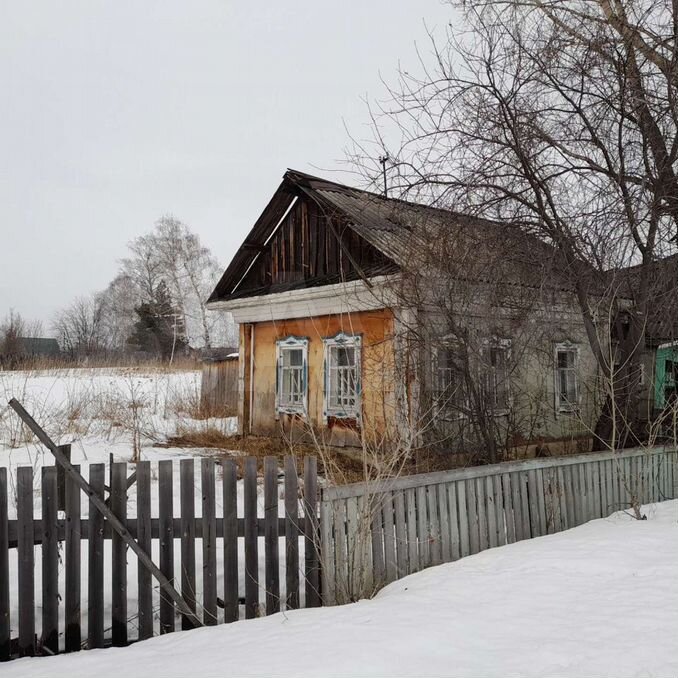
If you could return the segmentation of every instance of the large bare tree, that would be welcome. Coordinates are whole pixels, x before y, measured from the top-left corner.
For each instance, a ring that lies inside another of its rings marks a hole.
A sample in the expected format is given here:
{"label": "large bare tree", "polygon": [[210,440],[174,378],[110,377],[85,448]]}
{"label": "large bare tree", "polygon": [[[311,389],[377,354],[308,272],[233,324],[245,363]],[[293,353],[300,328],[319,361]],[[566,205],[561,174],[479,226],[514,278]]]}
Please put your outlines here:
{"label": "large bare tree", "polygon": [[[676,102],[678,5],[656,0],[504,0],[469,4],[451,3],[461,19],[442,36],[431,35],[431,55],[422,55],[418,70],[402,70],[386,101],[373,110],[375,135],[371,143],[356,143],[353,159],[372,177],[382,176],[377,158],[388,154],[390,191],[509,223],[555,246],[570,274],[587,337],[600,369],[610,385],[595,432],[596,446],[623,446],[638,440],[636,420],[640,356],[651,316],[658,259],[674,252],[678,233],[678,107]],[[629,265],[637,265],[632,277],[623,272]]]}

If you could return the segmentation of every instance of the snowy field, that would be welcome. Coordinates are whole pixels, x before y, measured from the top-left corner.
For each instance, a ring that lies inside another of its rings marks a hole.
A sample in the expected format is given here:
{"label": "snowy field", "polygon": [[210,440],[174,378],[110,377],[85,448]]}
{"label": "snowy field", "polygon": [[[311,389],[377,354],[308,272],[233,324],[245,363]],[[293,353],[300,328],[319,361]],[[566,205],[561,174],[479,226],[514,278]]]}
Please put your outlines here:
{"label": "snowy field", "polygon": [[164,636],[122,649],[97,650],[49,658],[18,660],[3,666],[3,677],[98,675],[115,675],[163,676],[353,676],[451,676],[463,678],[555,677],[668,678],[678,675],[678,500],[643,508],[649,520],[638,522],[621,512],[565,532],[494,549],[419,573],[389,585],[374,599],[340,607],[294,611],[260,619]]}

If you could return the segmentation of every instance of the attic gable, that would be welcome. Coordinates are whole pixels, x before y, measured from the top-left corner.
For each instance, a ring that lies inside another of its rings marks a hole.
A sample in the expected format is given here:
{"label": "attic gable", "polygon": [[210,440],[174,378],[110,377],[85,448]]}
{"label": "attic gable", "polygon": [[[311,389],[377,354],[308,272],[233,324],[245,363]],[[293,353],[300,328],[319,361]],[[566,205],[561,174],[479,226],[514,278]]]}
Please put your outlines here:
{"label": "attic gable", "polygon": [[234,258],[209,300],[213,301],[255,296],[376,276],[393,272],[397,267],[391,259],[356,231],[345,212],[325,203],[292,182],[289,172]]}

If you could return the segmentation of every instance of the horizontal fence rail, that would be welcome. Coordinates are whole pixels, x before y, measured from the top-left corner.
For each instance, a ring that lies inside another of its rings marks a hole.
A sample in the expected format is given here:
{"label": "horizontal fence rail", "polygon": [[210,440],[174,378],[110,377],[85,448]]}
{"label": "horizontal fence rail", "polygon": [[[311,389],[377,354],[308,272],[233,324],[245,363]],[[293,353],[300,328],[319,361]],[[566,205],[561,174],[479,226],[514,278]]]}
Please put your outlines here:
{"label": "horizontal fence rail", "polygon": [[403,477],[374,483],[360,483],[323,489],[320,508],[324,604],[340,604],[368,595],[387,583],[430,566],[452,561],[488,548],[561,531],[639,503],[657,502],[678,497],[677,453],[675,449],[656,448],[513,462]]}
{"label": "horizontal fence rail", "polygon": [[[282,471],[274,457],[264,459],[262,483],[256,457],[244,457],[241,481],[234,460],[188,459],[137,463],[89,464],[89,487],[105,501],[126,530],[120,535],[69,475],[65,480],[64,512],[59,510],[59,489],[56,466],[43,467],[38,479],[30,466],[17,468],[15,484],[8,483],[8,470],[0,467],[0,660],[38,654],[49,654],[116,645],[195,626],[195,619],[206,626],[295,608],[320,606],[317,480],[317,459],[305,457],[300,479],[295,458],[286,457]],[[181,609],[158,585],[140,559],[135,558],[126,541],[131,535],[180,594]],[[16,506],[16,519],[9,519],[10,506]]]}

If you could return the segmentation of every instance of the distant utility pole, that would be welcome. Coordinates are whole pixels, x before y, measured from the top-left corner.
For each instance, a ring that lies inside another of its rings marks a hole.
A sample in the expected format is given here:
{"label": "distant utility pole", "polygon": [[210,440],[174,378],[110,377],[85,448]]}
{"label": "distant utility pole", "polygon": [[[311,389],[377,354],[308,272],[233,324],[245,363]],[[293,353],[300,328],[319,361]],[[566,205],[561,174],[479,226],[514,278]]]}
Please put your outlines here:
{"label": "distant utility pole", "polygon": [[386,169],[386,164],[390,157],[387,154],[379,157],[379,162],[382,166],[383,182],[383,193],[384,197],[388,197],[388,191]]}

